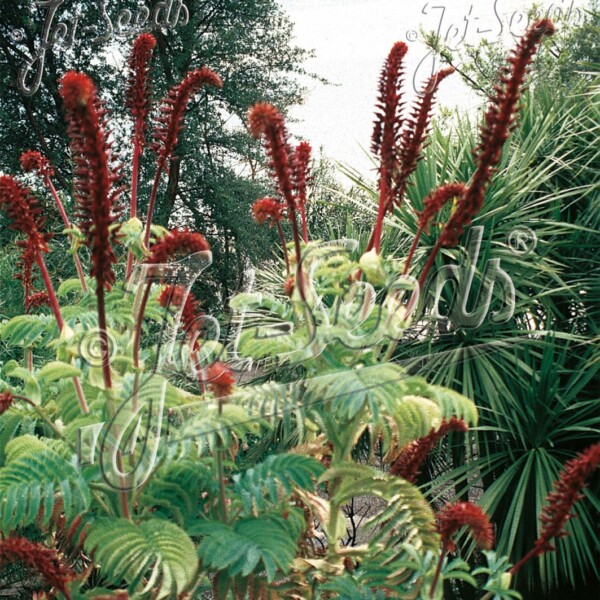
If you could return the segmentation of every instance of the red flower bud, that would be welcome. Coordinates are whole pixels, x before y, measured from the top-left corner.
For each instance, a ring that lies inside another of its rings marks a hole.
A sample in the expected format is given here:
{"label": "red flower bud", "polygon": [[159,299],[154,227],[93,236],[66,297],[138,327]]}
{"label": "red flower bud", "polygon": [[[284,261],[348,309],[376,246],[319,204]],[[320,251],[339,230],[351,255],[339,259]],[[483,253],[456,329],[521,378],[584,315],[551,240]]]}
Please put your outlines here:
{"label": "red flower bud", "polygon": [[10,408],[14,401],[14,397],[11,392],[7,391],[3,392],[0,392],[0,416],[4,413]]}
{"label": "red flower bud", "polygon": [[459,502],[454,504],[448,504],[437,514],[438,526],[438,530],[441,536],[443,546],[449,551],[453,551],[455,545],[451,538],[464,526],[468,527],[471,534],[476,544],[481,548],[490,550],[494,544],[494,533],[492,525],[488,517],[480,507],[469,502]]}
{"label": "red flower bud", "polygon": [[21,166],[24,172],[33,172],[40,176],[54,176],[54,170],[49,160],[38,151],[30,150],[22,153],[20,159]]}
{"label": "red flower bud", "polygon": [[256,201],[253,205],[252,210],[255,221],[259,224],[269,223],[271,227],[277,222],[282,220],[283,216],[283,204],[274,198],[263,198]]}
{"label": "red flower bud", "polygon": [[151,251],[151,255],[146,262],[152,264],[162,264],[174,259],[184,257],[198,252],[210,250],[210,246],[202,234],[190,231],[186,229],[180,230],[175,229],[170,232],[162,239],[152,246]]}
{"label": "red flower bud", "polygon": [[426,436],[412,442],[402,449],[401,453],[390,467],[390,473],[403,478],[412,483],[416,483],[417,478],[420,473],[420,469],[431,451],[441,439],[451,432],[465,432],[469,429],[467,425],[463,420],[452,417],[449,421],[443,420],[441,425],[437,430],[433,430]]}
{"label": "red flower bud", "polygon": [[35,543],[20,537],[14,537],[0,541],[0,568],[8,564],[20,562],[35,574],[39,574],[48,585],[54,587],[61,592],[68,598],[71,598],[66,584],[73,579],[74,574],[67,566],[63,564],[56,550],[46,547],[40,543]]}
{"label": "red flower bud", "polygon": [[231,395],[235,380],[233,373],[225,363],[217,361],[208,366],[205,372],[204,382],[208,383],[209,388],[217,398],[225,397]]}

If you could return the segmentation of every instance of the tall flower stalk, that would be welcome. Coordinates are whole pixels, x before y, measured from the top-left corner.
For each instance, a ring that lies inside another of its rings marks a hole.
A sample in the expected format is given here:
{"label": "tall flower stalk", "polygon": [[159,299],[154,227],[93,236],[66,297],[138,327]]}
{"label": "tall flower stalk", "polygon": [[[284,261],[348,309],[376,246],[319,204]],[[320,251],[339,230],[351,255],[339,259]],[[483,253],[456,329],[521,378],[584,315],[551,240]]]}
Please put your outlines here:
{"label": "tall flower stalk", "polygon": [[469,502],[459,502],[452,504],[448,504],[437,514],[438,528],[442,544],[442,549],[430,591],[430,597],[434,598],[446,553],[455,551],[455,545],[453,538],[463,527],[467,527],[470,534],[478,547],[489,550],[493,547],[495,538],[492,524],[487,516],[480,507]]}
{"label": "tall flower stalk", "polygon": [[308,142],[302,141],[296,148],[294,154],[294,182],[296,190],[296,202],[301,219],[303,240],[306,244],[309,241],[306,216],[307,192],[307,187],[310,177],[310,165],[312,149]]}
{"label": "tall flower stalk", "polygon": [[[21,154],[20,161],[22,168],[25,172],[30,172],[34,173],[42,178],[46,187],[50,192],[56,204],[66,229],[71,229],[72,225],[51,178],[54,174],[54,169],[47,158],[37,151],[30,150]],[[81,283],[83,292],[87,292],[87,285],[84,272],[77,252],[73,249],[73,259],[79,279]],[[73,237],[70,233],[69,240],[73,243]]]}
{"label": "tall flower stalk", "polygon": [[103,375],[105,388],[112,389],[105,303],[105,291],[110,290],[115,280],[113,266],[117,261],[113,246],[117,243],[119,225],[117,221],[119,210],[117,205],[122,188],[116,185],[119,179],[119,171],[112,159],[105,120],[105,115],[92,80],[85,74],[72,71],[63,76],[60,86],[60,93],[63,99],[73,157],[76,164],[75,195],[78,208],[77,214],[86,245],[90,248],[92,261],[91,274],[96,280],[96,292]]}
{"label": "tall flower stalk", "polygon": [[[11,228],[25,235],[26,241],[16,242],[23,250],[22,262],[24,269],[22,279],[25,287],[26,305],[29,306],[31,294],[31,270],[34,262],[38,266],[45,286],[49,304],[56,320],[59,331],[63,331],[64,323],[53,285],[44,260],[43,255],[49,251],[48,244],[51,235],[43,232],[44,220],[41,216],[41,210],[35,198],[29,189],[10,176],[0,176],[0,207],[4,209],[12,221]],[[73,377],[73,383],[79,403],[83,412],[88,413],[89,409],[81,383],[78,377]]]}
{"label": "tall flower stalk", "polygon": [[297,188],[298,176],[294,176],[296,169],[295,155],[290,145],[288,133],[282,115],[273,105],[266,103],[256,103],[250,111],[248,119],[250,131],[254,138],[263,140],[266,152],[269,159],[269,166],[275,182],[277,191],[284,200],[287,208],[287,215],[291,226],[296,258],[296,281],[301,298],[305,300],[305,294],[302,270],[302,255],[301,238],[296,214],[298,206],[297,195]]}
{"label": "tall flower stalk", "polygon": [[253,205],[252,209],[254,220],[259,224],[268,223],[270,227],[276,226],[284,254],[287,275],[290,276],[290,267],[288,250],[281,222],[284,215],[284,205],[275,198],[263,198],[256,201]]}
{"label": "tall flower stalk", "polygon": [[444,420],[437,430],[432,430],[429,434],[410,443],[403,449],[390,468],[390,473],[400,477],[412,483],[416,483],[422,467],[425,461],[430,453],[439,441],[451,432],[464,432],[468,431],[468,426],[464,420],[453,417],[448,421]]}
{"label": "tall flower stalk", "polygon": [[481,132],[481,140],[474,152],[476,168],[469,184],[455,210],[443,229],[428,259],[419,279],[419,285],[423,285],[441,247],[453,246],[457,244],[461,234],[482,208],[486,191],[501,157],[503,147],[508,138],[517,118],[518,104],[523,92],[528,67],[531,63],[544,36],[554,33],[554,26],[549,19],[543,19],[536,22],[526,33],[508,58],[508,65],[502,73],[499,84],[496,88],[485,116]]}
{"label": "tall flower stalk", "polygon": [[[146,143],[147,118],[151,107],[151,71],[150,64],[157,39],[151,34],[145,33],[135,39],[128,61],[129,77],[125,97],[127,106],[133,119],[133,150],[130,201],[130,218],[137,218],[137,196],[139,176],[139,167]],[[129,250],[127,262],[127,276],[131,271],[133,260],[133,254]]]}
{"label": "tall flower stalk", "polygon": [[566,524],[572,517],[572,510],[575,504],[583,498],[582,489],[587,485],[587,481],[600,464],[600,442],[591,446],[566,463],[558,479],[554,485],[554,489],[546,498],[547,505],[543,509],[540,519],[542,524],[541,532],[532,549],[512,567],[511,573],[517,573],[529,560],[556,549],[552,544],[552,539],[564,537],[568,534],[565,529]]}
{"label": "tall flower stalk", "polygon": [[133,149],[130,212],[130,217],[134,218],[137,214],[137,191],[139,176],[139,162],[143,154],[145,143],[145,134],[147,127],[147,119],[151,104],[151,98],[150,63],[156,43],[154,36],[148,33],[144,33],[135,39],[128,61],[129,73],[128,85],[126,91],[126,105],[129,109],[134,122],[133,133]]}
{"label": "tall flower stalk", "polygon": [[402,88],[403,84],[403,60],[407,50],[406,44],[399,42],[393,46],[384,65],[380,79],[378,102],[371,149],[374,155],[380,158],[379,175],[379,200],[376,224],[366,249],[368,251],[374,250],[378,255],[380,250],[383,222],[386,213],[392,211],[394,206],[400,206],[405,195],[409,178],[416,169],[418,162],[422,157],[422,150],[430,126],[435,96],[441,82],[454,72],[453,68],[444,69],[433,75],[425,84],[418,96],[411,114],[406,120],[403,116]]}
{"label": "tall flower stalk", "polygon": [[379,200],[377,217],[375,227],[366,251],[374,250],[378,254],[380,250],[383,221],[385,215],[393,203],[393,183],[394,171],[397,165],[398,148],[403,120],[402,112],[403,108],[402,93],[404,70],[403,61],[408,49],[407,44],[398,41],[392,48],[382,69],[379,84],[379,91],[376,116],[372,138],[371,150],[380,160],[378,175]]}
{"label": "tall flower stalk", "polygon": [[222,87],[222,82],[219,76],[206,67],[189,72],[180,83],[171,88],[167,96],[160,105],[160,116],[154,134],[153,148],[157,154],[157,167],[150,195],[145,228],[144,241],[147,247],[149,244],[152,221],[158,188],[163,171],[168,170],[168,165],[171,160],[178,141],[178,137],[183,125],[183,118],[190,99],[201,87],[208,86]]}
{"label": "tall flower stalk", "polygon": [[11,221],[11,228],[24,235],[26,239],[17,241],[17,245],[23,249],[22,265],[27,272],[22,278],[25,289],[26,303],[28,303],[31,292],[31,271],[32,263],[36,263],[42,275],[51,308],[55,317],[59,330],[62,331],[64,324],[57,298],[42,254],[49,253],[48,242],[52,235],[43,232],[44,222],[39,205],[30,190],[11,176],[1,175],[0,180],[0,206],[7,214]]}
{"label": "tall flower stalk", "polygon": [[409,271],[413,256],[421,237],[423,231],[427,232],[434,218],[448,202],[457,199],[460,201],[464,195],[466,187],[463,183],[452,183],[441,186],[425,198],[423,202],[423,209],[418,216],[418,228],[414,238],[406,260],[403,273],[406,275]]}

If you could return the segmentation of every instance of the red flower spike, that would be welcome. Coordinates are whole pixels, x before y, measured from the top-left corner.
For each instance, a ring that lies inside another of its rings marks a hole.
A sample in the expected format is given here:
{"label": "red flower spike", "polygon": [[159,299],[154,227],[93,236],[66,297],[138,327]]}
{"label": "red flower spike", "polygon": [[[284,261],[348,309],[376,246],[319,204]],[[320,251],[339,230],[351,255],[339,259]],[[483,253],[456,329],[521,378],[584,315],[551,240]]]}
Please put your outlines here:
{"label": "red flower spike", "polygon": [[442,234],[441,245],[446,246],[456,245],[461,234],[481,209],[485,198],[485,193],[501,157],[503,147],[508,138],[513,127],[518,113],[518,103],[522,95],[524,82],[527,70],[535,55],[543,37],[555,33],[554,24],[548,19],[543,19],[536,22],[526,33],[508,58],[511,67],[506,69],[501,78],[502,85],[495,88],[497,94],[492,97],[481,132],[481,140],[479,146],[475,149],[476,169],[463,200],[448,222]]}
{"label": "red flower spike", "polygon": [[294,155],[295,159],[295,167],[294,177],[298,198],[298,202],[304,204],[306,203],[306,189],[310,174],[310,165],[312,149],[309,143],[305,141],[303,141],[296,147]]}
{"label": "red flower spike", "polygon": [[379,90],[376,108],[376,118],[372,138],[371,150],[376,156],[380,156],[387,167],[393,168],[395,157],[393,153],[402,124],[402,96],[403,60],[408,48],[404,42],[396,42],[392,48],[382,69],[379,82]]}
{"label": "red flower spike", "polygon": [[85,237],[85,244],[91,249],[92,263],[91,274],[96,278],[98,286],[109,290],[115,280],[113,265],[118,261],[112,247],[118,240],[117,204],[121,191],[115,184],[118,179],[118,168],[113,163],[106,129],[105,112],[102,108],[92,81],[87,75],[71,71],[64,75],[60,84],[60,93],[63,99],[72,151],[76,165],[75,196],[78,206],[79,225]]}
{"label": "red flower spike", "polygon": [[[289,144],[288,135],[282,115],[275,107],[267,103],[257,103],[250,109],[248,120],[251,134],[256,138],[263,138],[266,152],[270,160],[270,166],[277,186],[277,190],[284,199],[288,210],[288,217],[290,221],[295,249],[298,278],[298,285],[301,296],[304,300],[304,289],[301,263],[302,259],[301,243],[295,211],[297,207],[296,199],[294,195],[295,187],[293,177],[295,166],[294,155]],[[286,251],[282,231],[280,230],[284,252]],[[286,265],[289,265],[288,260],[286,254]]]}
{"label": "red flower spike", "polygon": [[14,537],[0,541],[0,568],[8,564],[20,562],[33,572],[40,575],[46,583],[60,591],[69,599],[71,598],[67,585],[74,578],[74,574],[67,566],[62,563],[56,550],[20,537]]}
{"label": "red flower spike", "polygon": [[188,73],[181,82],[170,89],[166,97],[162,102],[160,108],[161,116],[158,118],[154,133],[154,142],[152,147],[157,154],[157,168],[150,194],[148,205],[144,238],[144,243],[149,246],[150,232],[158,187],[163,169],[167,169],[167,161],[173,160],[173,152],[177,144],[179,133],[183,125],[183,118],[189,101],[193,94],[203,86],[210,85],[222,88],[222,82],[218,75],[207,68],[193,70]]}
{"label": "red flower spike", "polygon": [[503,147],[515,125],[518,109],[518,103],[522,95],[527,69],[534,57],[543,37],[554,33],[554,26],[550,19],[543,19],[536,22],[526,33],[508,58],[510,65],[501,76],[501,85],[495,87],[495,96],[492,97],[481,132],[481,140],[474,152],[476,165],[476,169],[461,202],[457,206],[441,233],[436,245],[430,254],[426,264],[419,278],[419,283],[422,287],[441,247],[456,246],[461,235],[481,209],[485,198],[486,191],[501,157]]}
{"label": "red flower spike", "polygon": [[41,215],[41,209],[30,190],[11,176],[3,175],[0,178],[0,206],[7,214],[11,221],[10,228],[19,232],[27,237],[27,243],[20,242],[19,245],[28,249],[33,252],[49,252],[48,243],[51,236],[42,232],[45,220]]}
{"label": "red flower spike", "polygon": [[49,160],[38,151],[30,150],[22,153],[20,157],[20,163],[24,172],[32,172],[43,177],[54,175],[54,170]]}
{"label": "red flower spike", "polygon": [[293,276],[289,276],[284,283],[284,292],[286,296],[291,298],[293,294],[295,287],[295,277]]}
{"label": "red flower spike", "polygon": [[197,337],[202,325],[202,321],[200,318],[203,314],[200,308],[200,303],[194,296],[192,292],[186,293],[186,289],[182,286],[177,285],[173,286],[169,285],[164,288],[158,299],[160,305],[164,307],[172,306],[180,308],[183,302],[183,308],[181,316],[181,323],[183,329],[193,343],[193,350],[198,350],[199,344]]}
{"label": "red flower spike", "polygon": [[170,232],[162,239],[152,246],[151,251],[151,255],[146,262],[152,264],[162,264],[174,259],[184,257],[198,252],[210,250],[210,246],[202,234],[190,231],[186,229],[180,230],[175,229]]}
{"label": "red flower spike", "polygon": [[292,178],[293,156],[288,140],[288,136],[283,117],[275,107],[267,103],[256,103],[250,112],[248,120],[251,134],[257,139],[263,137],[267,154],[270,160],[270,166],[273,172],[278,191],[285,200],[288,206],[289,218],[292,219],[296,205],[293,192],[293,182]]}
{"label": "red flower spike", "polygon": [[306,219],[307,187],[310,177],[310,165],[312,148],[308,142],[302,141],[296,148],[294,155],[294,186],[296,190],[296,203],[301,215],[302,227],[304,241],[308,244],[308,235]]}
{"label": "red flower spike", "polygon": [[163,289],[158,298],[158,301],[161,307],[167,308],[170,306],[178,307],[182,304],[184,297],[185,291],[185,287],[178,285],[168,285]]}
{"label": "red flower spike", "polygon": [[446,203],[456,198],[460,201],[464,196],[466,189],[466,185],[459,183],[451,183],[440,187],[426,197],[423,203],[423,210],[418,216],[418,228],[412,243],[405,263],[404,274],[408,273],[414,253],[419,243],[422,232],[428,230],[432,220],[439,213]]}
{"label": "red flower spike", "polygon": [[49,296],[47,292],[41,291],[32,294],[26,298],[26,312],[33,308],[37,308],[50,305],[50,300]]}
{"label": "red flower spike", "polygon": [[427,232],[430,224],[434,218],[448,202],[456,198],[460,201],[464,196],[466,189],[466,185],[459,183],[451,183],[442,186],[427,196],[423,202],[423,210],[419,213],[418,223],[419,229],[423,230]]}
{"label": "red flower spike", "polygon": [[469,502],[459,502],[454,504],[448,504],[437,514],[438,530],[441,536],[443,547],[448,551],[453,551],[455,547],[452,537],[464,526],[468,527],[473,538],[478,547],[490,550],[494,544],[494,534],[493,527],[488,517],[480,507]]}
{"label": "red flower spike", "polygon": [[425,84],[418,97],[413,113],[407,122],[401,137],[399,153],[400,167],[395,178],[393,196],[398,206],[401,204],[406,190],[408,179],[417,168],[418,161],[422,158],[421,153],[430,125],[435,96],[441,82],[456,70],[453,68],[448,68],[440,71],[432,76]]}
{"label": "red flower spike", "polygon": [[155,37],[149,33],[144,33],[137,37],[132,47],[128,62],[129,72],[129,78],[125,96],[127,108],[131,111],[135,124],[134,138],[140,145],[144,145],[144,136],[146,125],[146,120],[150,106],[151,99],[150,88],[150,62],[156,43]]}
{"label": "red flower spike", "polygon": [[379,201],[378,212],[375,227],[368,245],[367,251],[374,249],[379,254],[384,215],[393,202],[393,188],[392,184],[394,171],[397,167],[398,153],[398,145],[403,122],[402,113],[403,105],[402,101],[403,69],[403,60],[408,48],[403,42],[397,42],[392,48],[382,69],[379,84],[379,93],[376,108],[376,118],[373,129],[371,151],[380,158],[378,190],[379,188]]}
{"label": "red flower spike", "polygon": [[252,209],[254,220],[259,224],[268,223],[271,227],[283,219],[283,204],[274,198],[263,198],[258,200],[253,204]]}
{"label": "red flower spike", "polygon": [[14,401],[14,397],[11,392],[7,391],[4,392],[0,392],[0,415],[6,412],[12,405]]}
{"label": "red flower spike", "polygon": [[216,361],[214,362],[206,368],[204,381],[207,383],[210,390],[217,398],[221,398],[231,395],[233,387],[235,383],[235,378],[233,373],[229,367],[223,362]]}
{"label": "red flower spike", "polygon": [[17,263],[17,270],[19,271],[14,277],[22,283],[24,290],[26,308],[27,310],[27,298],[31,295],[33,287],[33,273],[32,268],[36,261],[36,252],[30,248],[25,247]]}
{"label": "red flower spike", "polygon": [[194,93],[204,86],[222,87],[222,82],[219,76],[206,67],[188,72],[180,83],[170,89],[167,96],[162,102],[160,108],[161,113],[154,134],[155,139],[154,148],[158,155],[158,163],[161,168],[165,165],[167,160],[171,159],[178,140],[178,136],[183,124],[183,117],[189,101]]}
{"label": "red flower spike", "polygon": [[552,539],[567,536],[565,526],[569,519],[573,517],[571,513],[574,505],[583,498],[582,489],[587,485],[587,481],[600,464],[600,443],[596,443],[566,463],[558,479],[554,484],[554,489],[546,498],[547,505],[543,509],[540,518],[543,525],[540,536],[536,541],[532,550],[510,569],[512,573],[516,572],[530,559],[556,549],[551,543]]}
{"label": "red flower spike", "polygon": [[403,449],[398,457],[390,467],[390,473],[403,478],[412,483],[416,483],[418,477],[422,466],[431,451],[441,439],[451,432],[464,432],[468,431],[468,426],[463,420],[452,417],[449,421],[443,420],[441,425],[437,430],[433,430],[426,436],[412,442]]}

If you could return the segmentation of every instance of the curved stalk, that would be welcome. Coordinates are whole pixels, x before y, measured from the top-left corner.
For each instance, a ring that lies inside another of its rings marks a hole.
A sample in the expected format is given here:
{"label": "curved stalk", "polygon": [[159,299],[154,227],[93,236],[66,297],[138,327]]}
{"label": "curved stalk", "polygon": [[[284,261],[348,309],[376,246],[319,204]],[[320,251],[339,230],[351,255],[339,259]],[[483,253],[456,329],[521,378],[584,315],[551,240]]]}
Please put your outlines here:
{"label": "curved stalk", "polygon": [[[44,178],[46,185],[50,191],[56,203],[62,219],[67,229],[71,228],[71,224],[63,205],[53,184],[48,174]],[[87,286],[82,266],[79,257],[76,252],[72,252],[73,259],[76,269],[79,278],[84,292],[87,292]],[[73,237],[70,233],[69,240],[72,241]]]}

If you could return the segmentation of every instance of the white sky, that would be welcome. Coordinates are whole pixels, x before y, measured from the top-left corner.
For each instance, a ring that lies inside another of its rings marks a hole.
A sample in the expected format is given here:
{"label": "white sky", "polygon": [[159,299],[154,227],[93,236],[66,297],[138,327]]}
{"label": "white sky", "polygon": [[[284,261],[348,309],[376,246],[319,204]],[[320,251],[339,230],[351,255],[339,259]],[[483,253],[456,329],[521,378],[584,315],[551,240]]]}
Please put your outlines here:
{"label": "white sky", "polygon": [[[322,145],[327,156],[364,170],[370,167],[362,149],[369,147],[378,77],[382,64],[395,41],[408,41],[409,49],[406,59],[408,99],[413,95],[413,78],[418,86],[432,71],[432,61],[427,58],[428,51],[420,39],[420,29],[441,31],[442,40],[446,35],[449,47],[476,43],[485,38],[491,41],[501,39],[511,45],[511,34],[520,35],[526,26],[528,1],[510,0],[303,0],[278,0],[295,24],[296,43],[302,47],[314,49],[317,55],[306,63],[307,70],[315,72],[336,84],[327,86],[314,81],[307,81],[308,93],[303,105],[292,110],[291,116],[300,121],[289,127],[296,136],[310,141],[316,151]],[[473,109],[480,101],[462,82],[458,73],[442,82],[438,98],[444,106]],[[557,23],[566,18],[572,22],[582,18],[584,14],[577,8],[590,4],[584,0],[542,0],[537,3]]]}

